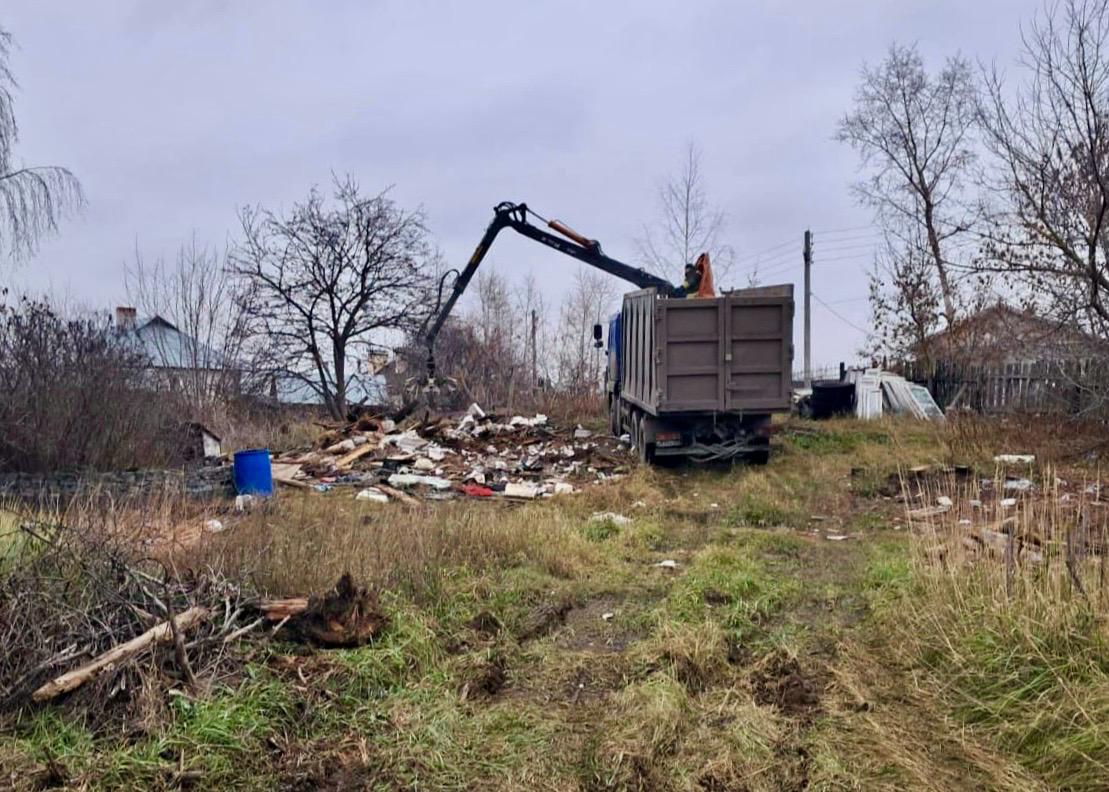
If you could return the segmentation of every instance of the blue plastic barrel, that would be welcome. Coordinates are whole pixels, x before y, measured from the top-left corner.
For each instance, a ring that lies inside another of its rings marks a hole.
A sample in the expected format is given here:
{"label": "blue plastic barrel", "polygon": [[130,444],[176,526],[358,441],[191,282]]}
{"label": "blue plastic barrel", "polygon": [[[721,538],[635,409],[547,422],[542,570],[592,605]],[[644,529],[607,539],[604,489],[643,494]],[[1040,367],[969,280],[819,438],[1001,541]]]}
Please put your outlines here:
{"label": "blue plastic barrel", "polygon": [[233,475],[235,487],[238,493],[263,496],[269,496],[273,494],[273,484],[270,457],[268,449],[248,449],[235,452],[233,462]]}

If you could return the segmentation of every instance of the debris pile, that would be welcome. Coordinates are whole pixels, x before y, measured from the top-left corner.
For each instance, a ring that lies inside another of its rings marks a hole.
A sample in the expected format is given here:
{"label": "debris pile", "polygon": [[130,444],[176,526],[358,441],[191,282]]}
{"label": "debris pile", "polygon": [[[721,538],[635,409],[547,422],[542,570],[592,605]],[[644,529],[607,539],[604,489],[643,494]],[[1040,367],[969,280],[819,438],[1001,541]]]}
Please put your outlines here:
{"label": "debris pile", "polygon": [[352,424],[326,431],[312,450],[288,453],[274,459],[273,477],[277,484],[326,491],[339,485],[357,487],[356,499],[383,503],[392,500],[411,502],[415,496],[425,499],[444,499],[462,496],[528,499],[573,493],[584,486],[621,477],[633,463],[627,445],[617,438],[600,435],[580,426],[568,429],[553,426],[545,415],[504,417],[488,414],[474,403],[463,415],[433,416],[399,425],[391,419],[364,416]]}
{"label": "debris pile", "polygon": [[1102,499],[1103,485],[1098,481],[1069,481],[1044,470],[1039,478],[1024,477],[1011,469],[1016,465],[1031,477],[1034,456],[1006,454],[995,457],[998,467],[994,478],[977,477],[970,468],[913,468],[903,479],[901,499],[906,503],[906,515],[911,529],[935,539],[936,545],[932,551],[937,559],[947,558],[954,549],[965,560],[999,559],[1011,563],[1041,564],[1051,552],[1063,553],[1071,564],[1075,554],[1102,553],[1109,530],[1109,502]]}

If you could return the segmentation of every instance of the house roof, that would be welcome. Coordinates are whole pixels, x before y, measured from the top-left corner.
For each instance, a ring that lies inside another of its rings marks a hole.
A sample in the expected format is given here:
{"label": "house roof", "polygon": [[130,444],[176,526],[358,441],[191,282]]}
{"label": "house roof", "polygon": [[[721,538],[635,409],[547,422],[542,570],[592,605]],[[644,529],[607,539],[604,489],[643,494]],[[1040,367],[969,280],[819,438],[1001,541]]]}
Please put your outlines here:
{"label": "house roof", "polygon": [[[292,374],[276,374],[274,378],[274,390],[278,402],[290,405],[323,405],[324,401],[321,395],[310,385],[301,378]],[[350,404],[383,404],[388,401],[385,380],[379,375],[355,377],[348,382],[347,399]]]}
{"label": "house roof", "polygon": [[151,362],[157,368],[194,369],[225,369],[224,356],[178,328],[163,317],[156,315],[148,319],[138,321],[134,329],[127,331],[137,342],[139,349]]}
{"label": "house roof", "polygon": [[1038,358],[1073,358],[1105,353],[1109,347],[1104,341],[1075,328],[1000,302],[962,319],[927,338],[927,347],[934,358],[950,355],[973,355],[977,357],[1008,358],[1033,355]]}

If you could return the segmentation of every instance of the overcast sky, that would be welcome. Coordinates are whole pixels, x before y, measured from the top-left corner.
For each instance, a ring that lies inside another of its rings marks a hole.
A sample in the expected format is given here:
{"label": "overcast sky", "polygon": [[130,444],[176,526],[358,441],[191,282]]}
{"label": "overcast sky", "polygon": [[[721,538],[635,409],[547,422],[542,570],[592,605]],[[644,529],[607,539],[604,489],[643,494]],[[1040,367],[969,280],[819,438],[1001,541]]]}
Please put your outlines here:
{"label": "overcast sky", "polygon": [[[867,323],[866,272],[872,257],[869,212],[855,206],[847,188],[856,175],[856,156],[832,139],[836,121],[848,109],[862,61],[878,62],[891,41],[918,44],[929,68],[954,52],[1011,66],[1019,49],[1019,24],[1041,5],[1035,0],[820,0],[717,2],[494,2],[227,0],[3,0],[0,22],[15,38],[16,112],[22,134],[17,161],[69,166],[84,184],[89,206],[14,277],[25,290],[54,290],[86,305],[109,307],[124,300],[123,270],[137,244],[147,257],[170,256],[189,235],[221,245],[234,233],[238,205],[287,206],[335,172],[351,172],[369,192],[391,184],[402,204],[424,206],[436,241],[454,266],[464,264],[500,200],[524,201],[602,241],[608,254],[636,264],[634,241],[653,214],[657,184],[678,166],[687,140],[701,147],[710,198],[729,216],[728,237],[745,269],[763,249],[764,282],[800,282],[802,231],[815,232],[814,292],[837,312],[814,303],[814,358],[819,364],[854,358]],[[574,272],[575,262],[524,239],[503,235],[487,260],[515,281],[531,270],[557,301]]]}

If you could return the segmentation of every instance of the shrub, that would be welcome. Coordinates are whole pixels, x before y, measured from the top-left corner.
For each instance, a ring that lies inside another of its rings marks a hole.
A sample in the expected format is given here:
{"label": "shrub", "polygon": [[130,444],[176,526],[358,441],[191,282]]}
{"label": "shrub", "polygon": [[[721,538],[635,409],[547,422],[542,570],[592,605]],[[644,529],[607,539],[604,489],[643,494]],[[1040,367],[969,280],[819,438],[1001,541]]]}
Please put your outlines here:
{"label": "shrub", "polygon": [[144,361],[138,352],[124,343],[107,318],[66,318],[47,303],[24,298],[14,306],[0,306],[0,468],[10,471],[37,472],[64,469],[122,469],[138,466],[163,466],[175,458],[184,444],[172,394],[150,392],[143,386]]}

